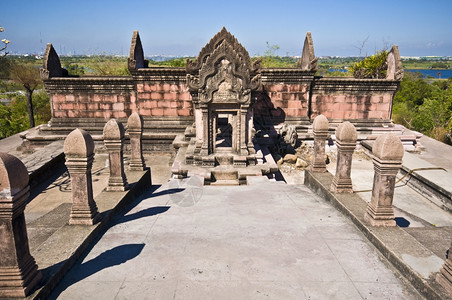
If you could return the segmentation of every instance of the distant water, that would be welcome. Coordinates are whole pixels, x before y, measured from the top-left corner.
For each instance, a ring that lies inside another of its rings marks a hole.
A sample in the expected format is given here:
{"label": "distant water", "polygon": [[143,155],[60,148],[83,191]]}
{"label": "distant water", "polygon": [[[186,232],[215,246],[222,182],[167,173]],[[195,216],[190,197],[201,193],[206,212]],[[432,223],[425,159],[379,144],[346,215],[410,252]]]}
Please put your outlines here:
{"label": "distant water", "polygon": [[405,71],[416,72],[422,73],[424,78],[430,77],[437,78],[445,79],[450,78],[452,77],[452,69],[445,69],[441,70],[435,69],[405,69]]}
{"label": "distant water", "polygon": [[[443,79],[452,78],[452,69],[406,69],[403,71],[408,72],[406,71],[413,72],[418,72],[422,74],[423,74],[423,78],[431,77],[435,78],[439,78]],[[329,69],[330,72],[338,71],[341,72],[347,72],[347,70],[345,69]]]}

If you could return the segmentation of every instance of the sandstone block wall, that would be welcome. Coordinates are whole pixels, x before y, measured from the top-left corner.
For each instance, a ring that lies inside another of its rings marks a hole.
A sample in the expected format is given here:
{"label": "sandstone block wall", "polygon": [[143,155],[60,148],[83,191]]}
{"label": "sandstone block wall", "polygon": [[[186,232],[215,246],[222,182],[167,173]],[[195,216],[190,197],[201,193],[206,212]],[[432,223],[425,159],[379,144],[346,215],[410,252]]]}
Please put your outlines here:
{"label": "sandstone block wall", "polygon": [[[140,69],[130,77],[121,77],[93,78],[88,77],[76,78],[53,78],[45,81],[45,86],[51,97],[52,117],[54,121],[65,119],[93,118],[106,121],[112,118],[125,119],[135,111],[148,120],[159,118],[193,118],[191,96],[186,83],[185,70],[180,68]],[[319,114],[323,114],[334,123],[348,120],[352,122],[383,123],[390,123],[393,97],[399,85],[399,81],[383,79],[357,79],[344,77],[340,78],[314,78],[313,74],[294,69],[264,69],[262,81],[265,97],[270,100],[273,108],[283,110],[286,120],[311,121]]]}
{"label": "sandstone block wall", "polygon": [[136,87],[137,91],[137,108],[140,115],[145,116],[152,116],[163,117],[168,116],[172,117],[183,116],[193,116],[192,109],[191,97],[186,83],[174,82],[169,83],[163,82],[155,82],[145,81],[137,83]]}

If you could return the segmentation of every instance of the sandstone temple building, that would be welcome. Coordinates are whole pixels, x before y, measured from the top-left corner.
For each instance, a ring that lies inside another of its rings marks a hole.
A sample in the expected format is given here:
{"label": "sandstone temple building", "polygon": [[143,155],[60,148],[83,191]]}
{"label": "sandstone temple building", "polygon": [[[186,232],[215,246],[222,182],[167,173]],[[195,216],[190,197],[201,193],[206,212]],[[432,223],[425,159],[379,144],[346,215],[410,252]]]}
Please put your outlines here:
{"label": "sandstone temple building", "polygon": [[[348,120],[356,126],[360,132],[369,133],[378,128],[391,125],[391,110],[393,98],[403,74],[397,46],[393,47],[388,57],[388,71],[385,79],[358,79],[350,77],[320,77],[315,75],[318,67],[310,31],[306,35],[301,57],[296,68],[262,68],[259,62],[251,63],[249,53],[224,27],[201,50],[195,61],[188,61],[186,68],[148,67],[138,31],[133,32],[128,65],[131,76],[71,77],[61,66],[59,58],[51,44],[47,45],[44,63],[41,73],[45,88],[50,95],[52,117],[48,126],[41,126],[39,134],[26,136],[26,142],[35,145],[63,138],[76,127],[86,129],[98,140],[105,122],[111,118],[124,121],[135,111],[144,117],[144,151],[171,150],[173,142],[177,135],[196,136],[195,150],[207,155],[228,143],[234,153],[245,156],[253,152],[252,137],[255,130],[272,129],[283,123],[295,126],[298,137],[302,138],[307,136],[314,117],[323,113],[333,125]],[[224,144],[218,143],[218,132],[228,135]]]}

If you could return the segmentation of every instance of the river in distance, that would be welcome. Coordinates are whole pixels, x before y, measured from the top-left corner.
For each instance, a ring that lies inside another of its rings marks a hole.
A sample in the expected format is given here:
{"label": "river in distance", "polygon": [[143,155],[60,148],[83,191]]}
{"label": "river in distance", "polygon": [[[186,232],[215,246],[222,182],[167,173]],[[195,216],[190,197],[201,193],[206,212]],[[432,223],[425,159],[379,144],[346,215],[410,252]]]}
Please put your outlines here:
{"label": "river in distance", "polygon": [[[452,69],[406,69],[403,71],[408,72],[418,72],[422,74],[424,79],[425,78],[436,78],[443,79],[452,78]],[[338,71],[341,72],[347,72],[347,70],[345,69],[329,69],[330,72]]]}

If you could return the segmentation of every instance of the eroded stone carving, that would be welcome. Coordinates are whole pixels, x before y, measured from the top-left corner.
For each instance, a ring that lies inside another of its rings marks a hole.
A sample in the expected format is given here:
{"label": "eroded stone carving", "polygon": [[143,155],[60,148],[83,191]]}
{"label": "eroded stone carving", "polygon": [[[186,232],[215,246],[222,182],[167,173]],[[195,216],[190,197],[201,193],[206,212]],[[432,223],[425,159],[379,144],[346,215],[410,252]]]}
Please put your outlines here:
{"label": "eroded stone carving", "polygon": [[137,30],[136,29],[133,33],[132,39],[129,56],[128,59],[128,69],[131,70],[136,70],[142,68],[147,68],[148,66],[148,60],[144,60],[144,52],[142,46],[141,40],[139,34]]}
{"label": "eroded stone carving", "polygon": [[306,71],[313,71],[313,72],[317,71],[318,67],[318,58],[315,57],[314,48],[312,39],[311,34],[311,32],[307,32],[303,47],[302,56],[299,60],[298,63],[298,67]]}
{"label": "eroded stone carving", "polygon": [[397,45],[393,45],[391,50],[388,54],[386,62],[387,62],[387,68],[386,79],[398,80],[402,80],[404,73],[404,72],[400,56],[399,50]]}
{"label": "eroded stone carving", "polygon": [[[254,101],[253,93],[261,88],[260,64],[255,64],[251,66],[249,54],[243,46],[224,27],[219,33],[215,35],[207,45],[202,49],[195,62],[187,60],[187,84],[192,97],[194,110],[196,133],[196,142],[194,153],[203,156],[215,153],[217,148],[241,155],[246,155],[254,153],[254,148],[251,140],[252,136],[253,118],[252,108]],[[214,163],[211,159],[200,159],[200,164],[210,166]]]}
{"label": "eroded stone carving", "polygon": [[68,74],[67,70],[61,67],[61,65],[58,54],[56,52],[51,43],[48,43],[46,47],[46,51],[44,57],[43,66],[40,70],[41,79],[45,80],[49,79],[53,77],[63,77],[68,76]]}
{"label": "eroded stone carving", "polygon": [[[226,43],[232,46],[241,58],[246,65],[250,65],[250,59],[249,55],[247,51],[238,41],[234,36],[227,31],[225,27],[223,27],[220,32],[219,32],[202,48],[195,61],[190,60],[192,59],[187,59],[186,69],[188,74],[196,75],[199,71],[208,58],[212,53],[222,42],[226,41]],[[259,60],[251,65],[250,72],[253,75],[259,72],[261,65],[260,66],[261,61]]]}

